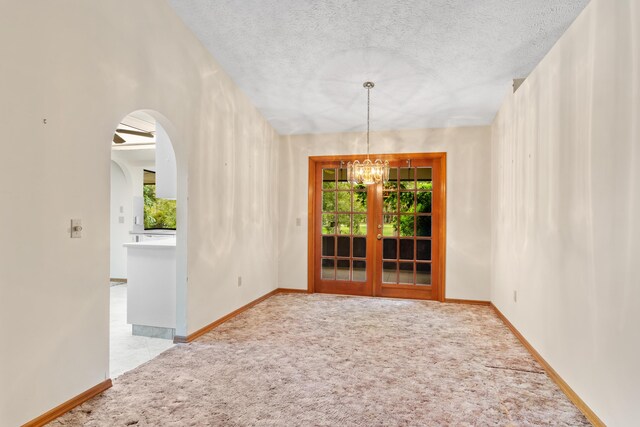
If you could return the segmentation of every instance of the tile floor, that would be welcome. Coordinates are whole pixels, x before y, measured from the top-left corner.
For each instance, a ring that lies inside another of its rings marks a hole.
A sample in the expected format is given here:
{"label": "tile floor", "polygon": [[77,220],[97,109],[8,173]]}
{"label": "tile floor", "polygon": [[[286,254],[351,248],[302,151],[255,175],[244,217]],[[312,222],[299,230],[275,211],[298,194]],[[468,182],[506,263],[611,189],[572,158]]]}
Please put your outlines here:
{"label": "tile floor", "polygon": [[132,326],[126,322],[127,292],[127,288],[126,284],[113,284],[110,289],[110,377],[113,379],[126,372],[154,358],[164,351],[173,346],[173,342],[170,340],[137,336],[133,336],[131,332]]}

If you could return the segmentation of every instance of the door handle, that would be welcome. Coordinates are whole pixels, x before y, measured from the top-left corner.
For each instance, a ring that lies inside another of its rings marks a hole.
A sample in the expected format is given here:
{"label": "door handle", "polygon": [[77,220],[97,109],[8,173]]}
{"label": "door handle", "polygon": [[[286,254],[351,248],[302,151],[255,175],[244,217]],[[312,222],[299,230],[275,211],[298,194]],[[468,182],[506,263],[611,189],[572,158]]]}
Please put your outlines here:
{"label": "door handle", "polygon": [[382,239],[382,235],[380,234],[379,234],[376,236],[378,240],[381,240]]}

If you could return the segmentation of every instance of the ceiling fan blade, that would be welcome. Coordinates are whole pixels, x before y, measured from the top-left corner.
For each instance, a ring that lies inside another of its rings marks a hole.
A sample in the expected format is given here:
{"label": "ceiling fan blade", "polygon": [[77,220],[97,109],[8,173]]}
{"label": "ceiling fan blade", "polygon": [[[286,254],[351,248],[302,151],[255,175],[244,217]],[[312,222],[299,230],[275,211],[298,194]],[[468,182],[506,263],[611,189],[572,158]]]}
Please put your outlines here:
{"label": "ceiling fan blade", "polygon": [[154,136],[152,133],[148,132],[137,131],[125,129],[116,129],[116,132],[120,133],[127,134],[135,135],[144,137],[153,138]]}
{"label": "ceiling fan blade", "polygon": [[114,134],[113,138],[113,142],[117,144],[121,144],[126,142],[126,140],[119,136],[120,135]]}

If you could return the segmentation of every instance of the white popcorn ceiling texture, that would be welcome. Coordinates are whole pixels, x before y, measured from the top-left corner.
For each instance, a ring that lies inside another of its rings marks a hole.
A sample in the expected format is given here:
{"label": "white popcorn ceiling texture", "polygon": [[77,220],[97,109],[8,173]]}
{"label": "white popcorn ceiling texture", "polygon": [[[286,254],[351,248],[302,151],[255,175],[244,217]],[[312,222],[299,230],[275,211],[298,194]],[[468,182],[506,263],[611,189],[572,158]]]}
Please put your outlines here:
{"label": "white popcorn ceiling texture", "polygon": [[360,131],[366,127],[366,90],[361,86],[364,81],[371,80],[377,83],[371,94],[372,112],[372,130],[486,125],[491,123],[514,78],[527,76],[539,62],[587,4],[589,0],[330,0],[324,1],[280,0],[169,0],[170,4],[213,56],[280,134],[291,134]]}

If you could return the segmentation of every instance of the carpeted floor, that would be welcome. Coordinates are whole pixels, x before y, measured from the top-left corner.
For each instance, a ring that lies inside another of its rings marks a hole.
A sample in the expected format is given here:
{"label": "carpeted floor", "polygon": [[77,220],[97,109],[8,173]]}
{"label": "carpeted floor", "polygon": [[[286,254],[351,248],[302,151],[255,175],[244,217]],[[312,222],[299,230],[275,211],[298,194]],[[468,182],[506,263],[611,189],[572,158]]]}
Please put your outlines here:
{"label": "carpeted floor", "polygon": [[113,388],[53,422],[53,426],[398,426],[459,426],[590,425],[488,307],[413,301],[323,295],[281,294],[271,298],[217,328],[195,342],[174,347],[151,361],[115,379]]}

